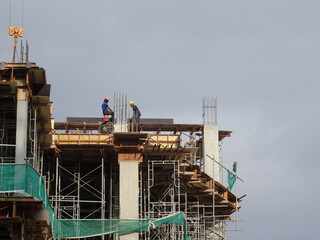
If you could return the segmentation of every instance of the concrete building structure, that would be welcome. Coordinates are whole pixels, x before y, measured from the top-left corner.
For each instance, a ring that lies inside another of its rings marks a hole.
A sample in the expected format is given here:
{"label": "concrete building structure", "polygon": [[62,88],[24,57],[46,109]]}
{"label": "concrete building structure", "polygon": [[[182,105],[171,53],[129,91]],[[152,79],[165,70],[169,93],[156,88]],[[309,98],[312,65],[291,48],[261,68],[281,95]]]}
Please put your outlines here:
{"label": "concrete building structure", "polygon": [[[217,124],[174,124],[173,119],[142,119],[140,124],[132,126],[127,119],[126,98],[117,96],[119,105],[114,107],[116,124],[113,132],[101,133],[102,118],[69,118],[64,122],[56,122],[51,118],[52,106],[50,99],[50,86],[46,81],[45,70],[34,63],[5,63],[0,70],[0,164],[14,163],[21,164],[29,163],[43,177],[53,210],[58,219],[158,219],[180,211],[184,212],[187,220],[187,234],[193,239],[226,239],[226,222],[232,220],[231,215],[239,210],[240,199],[223,185],[220,174],[222,170],[219,153],[222,140],[231,135],[231,131],[219,130]],[[45,210],[41,209],[41,202],[31,196],[20,196],[11,192],[0,192],[0,239],[49,239],[53,237],[49,219]],[[89,239],[183,239],[183,230],[178,225],[165,225],[147,232],[134,233],[120,236],[116,234],[94,237]],[[31,227],[35,222],[39,225],[36,229]],[[43,211],[37,214],[30,214],[30,208],[32,213]]]}

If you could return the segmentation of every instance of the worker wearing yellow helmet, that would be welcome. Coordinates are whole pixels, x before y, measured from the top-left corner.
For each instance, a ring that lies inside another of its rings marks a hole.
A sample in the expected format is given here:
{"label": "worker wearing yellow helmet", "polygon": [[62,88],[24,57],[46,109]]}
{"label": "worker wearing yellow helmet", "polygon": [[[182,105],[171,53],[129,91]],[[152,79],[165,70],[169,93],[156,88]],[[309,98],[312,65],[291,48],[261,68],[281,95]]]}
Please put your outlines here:
{"label": "worker wearing yellow helmet", "polygon": [[131,108],[132,106],[133,113],[133,115],[132,119],[133,123],[138,123],[139,125],[141,113],[139,109],[136,105],[135,106],[133,101],[130,101],[129,104]]}

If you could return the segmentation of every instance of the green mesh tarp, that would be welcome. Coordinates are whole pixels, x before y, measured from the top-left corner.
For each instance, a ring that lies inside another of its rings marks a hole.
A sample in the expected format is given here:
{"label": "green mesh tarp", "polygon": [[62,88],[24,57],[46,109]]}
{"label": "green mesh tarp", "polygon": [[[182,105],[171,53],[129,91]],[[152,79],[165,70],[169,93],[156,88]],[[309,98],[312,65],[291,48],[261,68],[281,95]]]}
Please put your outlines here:
{"label": "green mesh tarp", "polygon": [[230,171],[228,171],[228,183],[229,187],[228,185],[227,190],[231,191],[235,183],[236,179],[236,175],[234,174]]}
{"label": "green mesh tarp", "polygon": [[151,219],[130,220],[124,219],[94,220],[67,220],[57,219],[54,215],[52,208],[48,199],[48,196],[45,190],[45,183],[43,179],[33,167],[29,165],[0,165],[0,193],[9,192],[13,192],[18,196],[32,196],[39,200],[43,201],[43,208],[50,211],[51,225],[54,237],[59,239],[68,238],[79,238],[111,234],[115,233],[124,234],[136,232],[145,232],[164,224],[175,224],[182,225],[185,239],[190,239],[186,234],[186,222],[184,214],[181,212],[174,214],[168,216],[157,220]]}
{"label": "green mesh tarp", "polygon": [[43,179],[39,174],[32,166],[24,164],[18,165],[0,165],[0,193],[7,192],[14,192],[16,196],[32,196],[39,200],[43,201],[43,208],[50,211],[50,215],[51,225],[53,229],[53,223],[54,223],[56,219],[54,215],[49,201],[48,196],[45,190],[45,183]]}
{"label": "green mesh tarp", "polygon": [[57,224],[55,224],[55,238],[77,238],[81,236],[84,237],[96,236],[109,234],[117,233],[124,234],[143,231],[144,232],[148,231],[152,228],[155,228],[163,224],[178,224],[183,226],[184,234],[186,239],[191,239],[186,236],[185,218],[183,213],[179,212],[157,220],[130,220],[122,219],[100,220],[58,220]]}

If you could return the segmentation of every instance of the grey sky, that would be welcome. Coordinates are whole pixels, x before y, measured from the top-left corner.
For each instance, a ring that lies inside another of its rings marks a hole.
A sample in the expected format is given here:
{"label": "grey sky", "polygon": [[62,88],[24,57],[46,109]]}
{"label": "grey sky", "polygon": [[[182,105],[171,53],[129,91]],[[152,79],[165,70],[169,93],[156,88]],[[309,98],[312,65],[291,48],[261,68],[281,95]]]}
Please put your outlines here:
{"label": "grey sky", "polygon": [[[202,99],[205,95],[218,97],[218,120],[220,129],[233,130],[232,137],[224,140],[224,162],[230,169],[234,160],[239,162],[239,175],[246,181],[238,185],[239,195],[246,194],[242,207],[240,228],[244,231],[237,233],[239,239],[247,240],[292,239],[316,239],[319,222],[317,214],[320,210],[317,200],[320,196],[319,184],[319,123],[320,27],[320,0],[252,0],[232,1],[224,0],[198,1],[138,0],[132,1],[24,0],[24,33],[30,44],[30,59],[46,69],[48,82],[52,84],[51,98],[54,103],[53,115],[57,121],[64,121],[67,116],[101,116],[101,101],[107,96],[112,97],[114,92],[123,92],[140,107],[143,117],[170,117],[181,123],[201,123]],[[0,0],[0,61],[10,61],[12,56],[13,38],[8,36],[9,13],[9,0]],[[21,25],[21,1],[13,0],[18,12],[12,12],[12,25]]]}

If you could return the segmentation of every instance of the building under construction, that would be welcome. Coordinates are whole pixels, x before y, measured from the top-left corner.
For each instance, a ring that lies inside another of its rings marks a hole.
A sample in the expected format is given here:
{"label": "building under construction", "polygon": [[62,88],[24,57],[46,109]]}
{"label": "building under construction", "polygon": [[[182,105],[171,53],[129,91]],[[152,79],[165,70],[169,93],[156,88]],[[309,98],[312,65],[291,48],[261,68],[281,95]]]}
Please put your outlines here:
{"label": "building under construction", "polygon": [[[59,238],[116,239],[184,239],[186,235],[192,239],[226,239],[228,227],[232,222],[236,222],[233,230],[237,230],[237,214],[241,197],[237,197],[236,184],[231,193],[232,183],[225,184],[223,180],[228,174],[230,179],[242,180],[237,176],[235,163],[233,171],[224,168],[222,156],[222,140],[231,135],[231,131],[219,130],[216,119],[216,102],[210,99],[204,99],[203,108],[203,124],[176,124],[173,119],[141,119],[139,124],[130,123],[126,95],[116,93],[113,98],[115,114],[114,125],[110,125],[109,133],[101,133],[102,117],[86,118],[66,118],[66,122],[55,122],[52,116],[52,103],[50,99],[50,84],[47,83],[45,70],[34,63],[8,63],[2,62],[0,66],[0,230],[0,239],[55,239]],[[121,226],[121,219],[149,221],[149,228],[127,231],[100,230],[93,233],[83,233],[84,229],[94,228],[92,219],[102,222],[109,220],[120,220],[117,224]],[[156,227],[150,227],[151,220],[164,219],[182,211],[186,221],[186,226],[168,221]],[[57,229],[54,222],[67,219],[71,230],[83,225],[72,234],[61,237],[62,232],[67,234],[67,228]]]}

